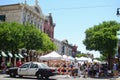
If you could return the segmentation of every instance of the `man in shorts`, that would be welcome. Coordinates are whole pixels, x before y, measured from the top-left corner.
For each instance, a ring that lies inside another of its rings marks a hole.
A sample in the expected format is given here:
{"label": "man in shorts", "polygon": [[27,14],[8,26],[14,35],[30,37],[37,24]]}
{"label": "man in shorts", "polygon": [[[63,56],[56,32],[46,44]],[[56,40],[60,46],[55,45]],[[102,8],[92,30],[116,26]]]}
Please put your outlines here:
{"label": "man in shorts", "polygon": [[77,77],[78,75],[78,71],[79,67],[77,61],[75,60],[74,68],[73,73],[74,75],[72,76]]}

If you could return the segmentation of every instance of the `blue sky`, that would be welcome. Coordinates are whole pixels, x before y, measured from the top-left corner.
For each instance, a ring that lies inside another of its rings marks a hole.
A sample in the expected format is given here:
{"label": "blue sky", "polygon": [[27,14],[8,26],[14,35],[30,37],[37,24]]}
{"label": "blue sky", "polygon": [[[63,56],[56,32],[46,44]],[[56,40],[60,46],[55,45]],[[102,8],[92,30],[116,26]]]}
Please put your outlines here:
{"label": "blue sky", "polygon": [[[78,47],[78,51],[79,50],[84,53],[90,52],[90,53],[94,53],[94,56],[97,57],[99,56],[98,52],[94,52],[94,51],[91,52],[87,50],[85,48],[82,41],[85,39],[85,30],[89,28],[94,26],[95,25],[99,25],[97,24],[104,22],[102,21],[107,21],[114,20],[118,22],[120,22],[120,17],[116,16],[116,12],[117,8],[120,8],[120,0],[39,0],[39,4],[41,8],[44,15],[49,15],[47,14],[52,13],[54,23],[56,24],[55,31],[55,38],[61,41],[65,39],[67,39],[69,43],[74,45],[75,43]],[[24,2],[24,0],[1,0],[0,3],[0,5],[9,4],[20,3]],[[31,5],[33,5],[35,4],[34,0],[27,0],[27,3]]]}

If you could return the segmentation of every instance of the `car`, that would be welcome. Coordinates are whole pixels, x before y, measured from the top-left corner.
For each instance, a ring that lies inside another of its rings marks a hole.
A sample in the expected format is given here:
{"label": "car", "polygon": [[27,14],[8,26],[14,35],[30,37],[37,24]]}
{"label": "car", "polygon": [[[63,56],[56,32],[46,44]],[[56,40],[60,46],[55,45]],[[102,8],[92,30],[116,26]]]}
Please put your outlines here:
{"label": "car", "polygon": [[57,75],[58,74],[58,70],[55,68],[50,67],[47,65],[43,63],[37,62],[27,62],[22,65],[23,66],[17,67],[13,67],[6,70],[6,74],[10,75],[10,77],[14,77],[19,76],[19,77],[28,76],[35,76],[39,79],[46,78],[47,79],[51,76]]}

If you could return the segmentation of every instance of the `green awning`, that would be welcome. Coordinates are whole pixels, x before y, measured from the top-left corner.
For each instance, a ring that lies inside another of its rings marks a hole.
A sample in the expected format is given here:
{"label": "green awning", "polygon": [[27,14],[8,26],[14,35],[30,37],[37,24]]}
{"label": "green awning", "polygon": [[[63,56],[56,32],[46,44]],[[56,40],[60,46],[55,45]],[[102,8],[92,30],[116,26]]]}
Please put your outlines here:
{"label": "green awning", "polygon": [[17,58],[20,57],[16,54],[13,55]]}
{"label": "green awning", "polygon": [[21,58],[25,58],[20,54],[17,55]]}
{"label": "green awning", "polygon": [[13,57],[12,53],[8,52],[9,57],[13,58],[11,57]]}
{"label": "green awning", "polygon": [[7,54],[6,56],[5,52],[2,51],[1,53],[2,57],[7,57]]}

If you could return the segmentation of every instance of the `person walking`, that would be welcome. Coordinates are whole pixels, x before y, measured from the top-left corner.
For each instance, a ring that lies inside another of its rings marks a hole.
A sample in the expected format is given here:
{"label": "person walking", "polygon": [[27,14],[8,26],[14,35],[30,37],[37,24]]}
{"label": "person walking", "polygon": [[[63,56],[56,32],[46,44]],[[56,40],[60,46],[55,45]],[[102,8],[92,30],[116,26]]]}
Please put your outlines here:
{"label": "person walking", "polygon": [[73,73],[74,78],[78,76],[78,72],[79,66],[78,62],[75,60]]}
{"label": "person walking", "polygon": [[10,68],[11,66],[11,62],[9,61],[7,61],[7,68]]}
{"label": "person walking", "polygon": [[113,65],[113,73],[114,77],[118,77],[118,65],[119,64],[115,63]]}
{"label": "person walking", "polygon": [[78,77],[82,76],[81,75],[81,70],[80,69],[81,65],[82,64],[78,63]]}
{"label": "person walking", "polygon": [[4,74],[6,72],[7,66],[5,61],[2,61],[1,65],[2,73]]}
{"label": "person walking", "polygon": [[22,65],[21,59],[19,59],[16,64],[17,68],[18,67]]}

